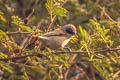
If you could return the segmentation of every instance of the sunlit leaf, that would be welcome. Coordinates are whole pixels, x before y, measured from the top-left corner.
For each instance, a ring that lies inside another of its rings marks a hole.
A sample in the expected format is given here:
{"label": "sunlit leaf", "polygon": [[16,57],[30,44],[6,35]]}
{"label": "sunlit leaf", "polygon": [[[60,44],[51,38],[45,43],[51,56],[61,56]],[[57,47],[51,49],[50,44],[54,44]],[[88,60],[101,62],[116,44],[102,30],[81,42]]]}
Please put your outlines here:
{"label": "sunlit leaf", "polygon": [[30,27],[23,25],[21,25],[21,27],[24,31],[25,30],[29,32],[32,32],[32,29]]}
{"label": "sunlit leaf", "polygon": [[4,53],[0,52],[0,57],[3,58],[7,58],[9,56]]}
{"label": "sunlit leaf", "polygon": [[5,63],[1,61],[0,62],[0,66],[4,69],[8,71],[9,73],[13,73],[12,68],[12,67]]}
{"label": "sunlit leaf", "polygon": [[6,33],[1,30],[0,31],[0,39],[3,39],[4,38],[8,40],[9,38],[6,34]]}
{"label": "sunlit leaf", "polygon": [[4,17],[0,15],[0,20],[6,23],[7,22],[5,18]]}
{"label": "sunlit leaf", "polygon": [[58,16],[66,16],[67,12],[68,11],[64,8],[56,6],[54,9],[54,14]]}

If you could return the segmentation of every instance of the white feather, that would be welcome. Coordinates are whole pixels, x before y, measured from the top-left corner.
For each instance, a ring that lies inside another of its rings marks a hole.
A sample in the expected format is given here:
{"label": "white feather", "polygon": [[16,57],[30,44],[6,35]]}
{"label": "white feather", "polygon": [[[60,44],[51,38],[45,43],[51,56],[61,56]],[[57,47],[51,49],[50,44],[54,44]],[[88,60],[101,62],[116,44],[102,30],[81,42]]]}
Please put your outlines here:
{"label": "white feather", "polygon": [[65,40],[62,44],[62,48],[63,47],[71,40],[69,39]]}
{"label": "white feather", "polygon": [[41,36],[37,37],[40,39],[44,39],[49,40],[48,37]]}

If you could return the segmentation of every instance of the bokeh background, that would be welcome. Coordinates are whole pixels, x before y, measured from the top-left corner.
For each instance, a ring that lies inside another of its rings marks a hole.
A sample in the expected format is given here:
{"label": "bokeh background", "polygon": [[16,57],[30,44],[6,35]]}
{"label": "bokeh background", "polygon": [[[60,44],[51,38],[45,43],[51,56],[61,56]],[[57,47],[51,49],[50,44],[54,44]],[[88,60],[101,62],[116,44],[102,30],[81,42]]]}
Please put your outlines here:
{"label": "bokeh background", "polygon": [[[120,49],[120,0],[0,0],[0,76],[1,80],[119,80],[120,78]],[[53,51],[49,49],[42,49],[41,50],[42,46],[37,37],[47,32],[55,29],[62,26],[66,24],[74,24],[77,29],[77,37],[73,37],[67,47],[71,48],[72,52],[69,54],[65,53],[65,49],[61,51],[63,52],[59,52],[59,50]]]}

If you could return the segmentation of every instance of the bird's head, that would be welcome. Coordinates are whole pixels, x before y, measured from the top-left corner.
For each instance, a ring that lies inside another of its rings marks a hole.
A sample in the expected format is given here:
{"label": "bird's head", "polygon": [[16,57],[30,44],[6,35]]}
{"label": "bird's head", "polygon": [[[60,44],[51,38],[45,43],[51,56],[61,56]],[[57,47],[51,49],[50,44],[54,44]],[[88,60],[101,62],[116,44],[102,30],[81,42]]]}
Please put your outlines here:
{"label": "bird's head", "polygon": [[76,34],[76,27],[75,26],[71,24],[66,24],[68,25],[64,25],[62,28],[62,30],[63,30],[65,34],[67,34],[68,37],[70,37]]}

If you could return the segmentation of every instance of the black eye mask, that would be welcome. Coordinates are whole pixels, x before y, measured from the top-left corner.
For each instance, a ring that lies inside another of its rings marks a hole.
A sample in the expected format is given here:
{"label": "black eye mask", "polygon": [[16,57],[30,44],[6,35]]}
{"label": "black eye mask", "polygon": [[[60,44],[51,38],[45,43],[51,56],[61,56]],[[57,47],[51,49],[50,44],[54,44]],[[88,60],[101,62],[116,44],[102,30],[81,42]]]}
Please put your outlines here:
{"label": "black eye mask", "polygon": [[67,28],[66,31],[68,33],[74,35],[75,34],[71,28]]}

